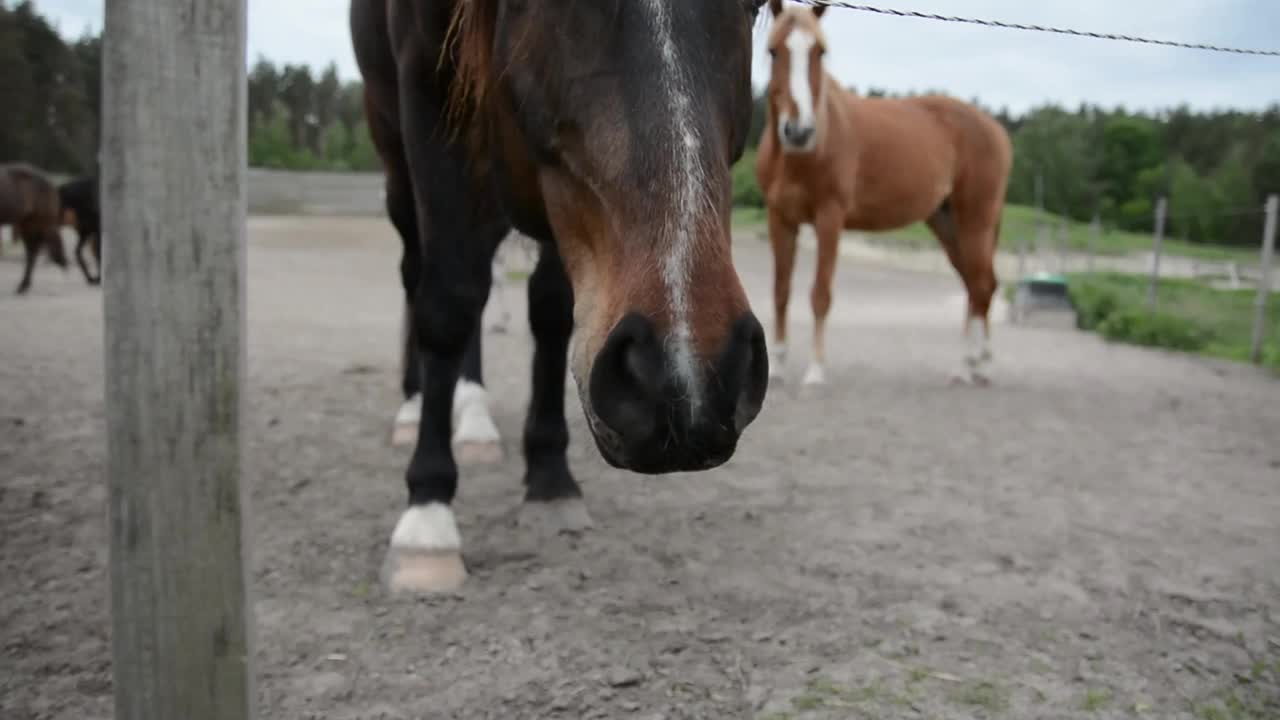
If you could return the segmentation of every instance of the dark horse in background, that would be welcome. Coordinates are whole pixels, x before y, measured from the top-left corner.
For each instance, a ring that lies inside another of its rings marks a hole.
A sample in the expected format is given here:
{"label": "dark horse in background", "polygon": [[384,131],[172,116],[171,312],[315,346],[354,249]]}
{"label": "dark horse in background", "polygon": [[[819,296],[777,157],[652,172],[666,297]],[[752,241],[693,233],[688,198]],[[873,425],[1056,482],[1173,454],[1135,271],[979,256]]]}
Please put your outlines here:
{"label": "dark horse in background", "polygon": [[476,349],[497,246],[513,227],[540,243],[539,261],[528,283],[529,321],[534,343],[531,396],[523,434],[525,500],[521,518],[559,529],[581,529],[591,523],[566,457],[569,438],[564,405],[565,369],[571,369],[596,447],[611,466],[649,474],[712,469],[727,461],[764,402],[769,373],[765,338],[733,266],[730,240],[731,166],[743,153],[751,121],[751,34],[762,0],[351,0],[350,21],[355,54],[363,77],[368,125],[384,165],[387,211],[403,242],[401,278],[421,359],[422,421],[406,477],[409,504],[392,532],[384,577],[393,590],[433,591],[455,588],[467,577],[452,507],[459,475],[450,438],[455,391],[469,347]]}
{"label": "dark horse in background", "polygon": [[[74,254],[77,262],[87,282],[91,285],[98,285],[101,280],[101,255],[99,191],[97,178],[92,176],[84,176],[67,181],[58,187],[63,225],[70,225],[76,229],[78,239]],[[93,254],[97,275],[92,275],[85,261],[83,251],[87,244]]]}
{"label": "dark horse in background", "polygon": [[23,275],[16,292],[21,295],[29,290],[35,263],[42,248],[54,263],[65,270],[68,264],[60,233],[61,221],[59,196],[56,186],[46,173],[36,167],[23,163],[0,164],[0,226],[9,225],[13,227],[15,235],[22,240],[25,251],[25,266]]}

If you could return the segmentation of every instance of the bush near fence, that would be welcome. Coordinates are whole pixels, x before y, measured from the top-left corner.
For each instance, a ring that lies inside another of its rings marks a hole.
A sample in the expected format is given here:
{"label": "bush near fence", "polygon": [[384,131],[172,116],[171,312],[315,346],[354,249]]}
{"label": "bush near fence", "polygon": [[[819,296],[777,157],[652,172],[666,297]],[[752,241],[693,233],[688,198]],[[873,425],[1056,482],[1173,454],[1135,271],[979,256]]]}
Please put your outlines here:
{"label": "bush near fence", "polygon": [[[1148,276],[1108,272],[1068,274],[1068,291],[1077,313],[1077,324],[1080,329],[1096,332],[1111,341],[1182,351],[1242,362],[1248,360],[1255,289],[1220,290],[1194,279],[1162,279],[1159,285],[1157,310],[1151,311],[1147,304]],[[1263,347],[1262,364],[1280,373],[1280,321],[1273,320],[1271,330]],[[1271,295],[1268,304],[1268,318],[1280,318],[1280,295]]]}

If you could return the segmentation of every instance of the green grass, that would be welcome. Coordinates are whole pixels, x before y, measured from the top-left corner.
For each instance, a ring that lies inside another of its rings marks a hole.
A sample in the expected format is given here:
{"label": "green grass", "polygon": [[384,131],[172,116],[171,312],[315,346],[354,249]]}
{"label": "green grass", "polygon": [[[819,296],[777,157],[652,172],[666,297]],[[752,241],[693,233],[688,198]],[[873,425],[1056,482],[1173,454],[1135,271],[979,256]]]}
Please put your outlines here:
{"label": "green grass", "polygon": [[[1072,221],[1068,224],[1067,244],[1070,249],[1083,252],[1091,247],[1096,255],[1121,255],[1152,250],[1153,245],[1152,235],[1114,230],[1104,231],[1100,239],[1093,240],[1088,224]],[[1242,262],[1257,262],[1259,253],[1258,249],[1197,244],[1166,237],[1162,244],[1162,254],[1173,255],[1213,261],[1235,260]],[[1001,231],[1001,247],[1007,251],[1015,251],[1020,242],[1037,243],[1036,224],[1036,210],[1032,207],[1009,204],[1004,209]],[[924,223],[915,223],[900,230],[868,234],[870,242],[910,249],[936,249],[936,240]],[[744,229],[764,225],[766,218],[764,209],[756,207],[737,207],[733,213],[734,227]],[[1046,245],[1038,249],[1042,252],[1057,252],[1056,224],[1059,219],[1056,215],[1045,213],[1045,221],[1056,225],[1045,241]]]}
{"label": "green grass", "polygon": [[1086,694],[1082,702],[1082,709],[1092,713],[1097,712],[1105,708],[1113,700],[1113,693],[1108,689],[1090,689]]}
{"label": "green grass", "polygon": [[966,683],[951,694],[952,701],[958,704],[982,708],[991,713],[999,713],[1007,710],[1010,704],[1010,697],[1008,691],[995,683],[987,681]]}
{"label": "green grass", "polygon": [[733,208],[732,215],[732,224],[735,229],[740,230],[763,229],[767,221],[766,210],[761,207],[739,206]]}
{"label": "green grass", "polygon": [[[1218,290],[1198,281],[1187,279],[1162,279],[1158,287],[1158,307],[1153,314],[1146,305],[1147,276],[1118,273],[1071,273],[1068,278],[1069,293],[1077,310],[1079,328],[1097,332],[1110,340],[1177,350],[1241,362],[1248,361],[1256,290]],[[1262,353],[1262,364],[1280,372],[1280,297],[1279,293],[1270,295],[1267,311],[1269,326]]]}

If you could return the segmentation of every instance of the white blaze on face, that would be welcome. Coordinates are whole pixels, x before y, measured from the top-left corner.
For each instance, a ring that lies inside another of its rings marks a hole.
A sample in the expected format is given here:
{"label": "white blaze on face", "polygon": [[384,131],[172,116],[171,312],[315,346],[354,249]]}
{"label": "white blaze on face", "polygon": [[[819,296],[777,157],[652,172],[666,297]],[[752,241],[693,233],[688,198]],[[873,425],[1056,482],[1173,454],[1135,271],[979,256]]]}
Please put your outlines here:
{"label": "white blaze on face", "polygon": [[810,64],[811,50],[818,40],[812,33],[804,29],[796,28],[787,37],[785,43],[787,47],[790,66],[790,93],[796,108],[796,117],[790,119],[800,127],[813,127],[815,120],[815,103],[810,80]]}
{"label": "white blaze on face", "polygon": [[667,0],[645,0],[652,17],[654,33],[663,64],[664,84],[674,128],[672,147],[675,156],[672,164],[675,210],[664,233],[670,244],[662,263],[662,277],[668,292],[672,321],[668,344],[673,373],[681,380],[688,397],[691,412],[696,415],[700,409],[701,388],[697,375],[697,362],[693,349],[690,319],[690,272],[695,250],[696,231],[699,215],[707,204],[705,172],[700,159],[701,141],[693,115],[694,109],[688,81],[679,64]]}

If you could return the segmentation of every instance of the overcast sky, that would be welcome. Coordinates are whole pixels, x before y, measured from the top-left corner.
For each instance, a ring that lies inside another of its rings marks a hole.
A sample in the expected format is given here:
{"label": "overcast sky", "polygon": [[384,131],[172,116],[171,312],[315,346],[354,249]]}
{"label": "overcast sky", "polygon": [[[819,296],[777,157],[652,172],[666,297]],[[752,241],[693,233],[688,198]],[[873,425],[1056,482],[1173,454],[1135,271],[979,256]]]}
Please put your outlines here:
{"label": "overcast sky", "polygon": [[[1167,107],[1185,102],[1196,108],[1232,107],[1252,110],[1280,102],[1280,58],[1226,54],[884,16],[832,8],[823,21],[829,37],[828,69],[845,85],[886,87],[897,91],[935,89],[1017,112],[1049,100],[1072,106],[1084,101],[1135,108]],[[1280,47],[1280,0],[1077,0],[1033,3],[1022,0],[880,0],[880,6],[1189,42],[1264,49]],[[319,67],[335,61],[342,78],[357,77],[346,22],[349,0],[249,0],[249,64],[262,55],[276,62],[304,62]],[[69,37],[101,29],[102,0],[36,0],[35,5]],[[755,82],[759,86],[768,78],[763,25],[756,31]]]}

